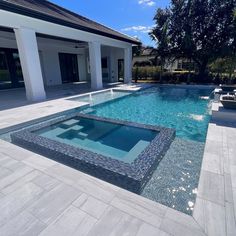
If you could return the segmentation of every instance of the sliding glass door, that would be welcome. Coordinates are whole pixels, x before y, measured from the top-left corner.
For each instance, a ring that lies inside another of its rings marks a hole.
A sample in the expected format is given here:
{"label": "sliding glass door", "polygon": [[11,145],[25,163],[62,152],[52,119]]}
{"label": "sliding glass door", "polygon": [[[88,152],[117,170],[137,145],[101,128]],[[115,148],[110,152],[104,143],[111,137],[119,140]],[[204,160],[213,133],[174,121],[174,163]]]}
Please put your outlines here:
{"label": "sliding glass door", "polygon": [[79,82],[79,76],[78,65],[77,56],[76,54],[60,53],[59,52],[59,57],[60,65],[62,80],[63,83],[68,83]]}
{"label": "sliding glass door", "polygon": [[16,88],[25,86],[24,85],[23,76],[20,63],[19,55],[17,50],[13,49],[0,48],[0,90],[3,89]]}

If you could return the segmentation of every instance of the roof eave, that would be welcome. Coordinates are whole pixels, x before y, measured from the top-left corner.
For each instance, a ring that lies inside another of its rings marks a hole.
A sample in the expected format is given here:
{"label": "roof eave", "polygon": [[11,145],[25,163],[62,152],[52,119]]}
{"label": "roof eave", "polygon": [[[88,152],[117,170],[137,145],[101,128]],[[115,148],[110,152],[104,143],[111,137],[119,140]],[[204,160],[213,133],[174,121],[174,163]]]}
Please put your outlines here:
{"label": "roof eave", "polygon": [[70,22],[54,17],[44,14],[31,10],[25,8],[20,6],[17,6],[13,4],[6,2],[2,2],[1,0],[0,5],[0,9],[15,13],[34,18],[42,20],[64,26],[83,31],[103,36],[107,37],[121,41],[137,45],[141,45],[141,42],[136,40],[121,37],[97,30],[86,27]]}

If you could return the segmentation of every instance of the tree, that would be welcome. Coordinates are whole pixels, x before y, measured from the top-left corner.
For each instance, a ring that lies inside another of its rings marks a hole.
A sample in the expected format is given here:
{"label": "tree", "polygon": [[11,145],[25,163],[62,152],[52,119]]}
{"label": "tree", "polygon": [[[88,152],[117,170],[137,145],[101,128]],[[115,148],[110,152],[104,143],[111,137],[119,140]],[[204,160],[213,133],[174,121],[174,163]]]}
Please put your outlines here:
{"label": "tree", "polygon": [[[162,53],[168,52],[167,53],[169,57],[181,58],[187,58],[194,61],[197,65],[199,74],[203,78],[207,71],[206,71],[208,63],[223,55],[221,51],[225,48],[229,48],[232,43],[232,36],[234,17],[233,13],[236,6],[236,0],[172,0],[170,6],[165,9],[158,9],[154,18],[156,25],[152,31],[151,34],[152,39],[156,40],[157,44],[157,50]],[[165,31],[163,26],[167,27]],[[163,25],[163,18],[165,23]]]}
{"label": "tree", "polygon": [[168,8],[164,9],[159,8],[156,13],[154,19],[156,23],[157,27],[154,28],[150,33],[151,38],[155,41],[157,42],[157,49],[153,50],[156,55],[155,60],[155,64],[157,65],[159,60],[161,69],[160,74],[160,83],[162,80],[162,75],[166,59],[170,54],[169,35],[169,31],[168,33],[170,20],[171,13],[169,9]]}
{"label": "tree", "polygon": [[[141,52],[143,47],[141,43],[137,45],[132,47],[132,55],[135,56],[140,56]],[[134,37],[139,41],[141,40],[137,37]]]}
{"label": "tree", "polygon": [[[233,21],[230,27],[231,38],[229,47],[229,50],[227,50],[226,57],[227,57],[231,60],[230,69],[230,77],[229,79],[231,80],[233,72],[234,72],[236,65],[236,10],[234,10]],[[227,48],[227,45],[226,46]]]}

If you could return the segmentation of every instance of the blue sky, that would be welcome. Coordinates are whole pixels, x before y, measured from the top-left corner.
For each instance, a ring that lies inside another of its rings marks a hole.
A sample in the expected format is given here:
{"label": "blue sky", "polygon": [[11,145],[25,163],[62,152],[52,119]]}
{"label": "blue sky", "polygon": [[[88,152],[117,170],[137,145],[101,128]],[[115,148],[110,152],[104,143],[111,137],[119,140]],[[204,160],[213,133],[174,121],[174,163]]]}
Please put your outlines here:
{"label": "blue sky", "polygon": [[50,1],[84,16],[117,30],[128,35],[132,36],[136,36],[146,45],[154,45],[149,36],[148,37],[148,32],[154,24],[153,19],[155,12],[158,7],[164,7],[169,4],[170,0],[119,0],[117,1],[111,0],[51,0]]}

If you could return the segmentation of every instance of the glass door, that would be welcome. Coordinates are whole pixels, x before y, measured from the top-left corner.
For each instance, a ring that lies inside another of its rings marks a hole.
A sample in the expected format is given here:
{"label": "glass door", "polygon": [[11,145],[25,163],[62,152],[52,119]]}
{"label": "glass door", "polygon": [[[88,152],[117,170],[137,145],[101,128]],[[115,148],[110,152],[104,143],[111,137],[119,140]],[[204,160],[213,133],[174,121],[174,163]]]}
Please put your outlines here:
{"label": "glass door", "polygon": [[5,89],[22,87],[24,86],[24,82],[23,77],[18,51],[14,49],[6,49],[0,48],[0,89]]}
{"label": "glass door", "polygon": [[11,87],[11,79],[9,70],[7,60],[6,53],[4,51],[0,50],[0,89],[9,88]]}
{"label": "glass door", "polygon": [[15,76],[17,83],[19,87],[23,87],[24,86],[24,82],[23,75],[20,62],[19,53],[17,52],[13,52],[12,57],[13,55],[13,63],[15,71]]}
{"label": "glass door", "polygon": [[78,68],[77,55],[75,54],[59,53],[59,57],[60,65],[62,80],[63,83],[68,83],[79,82],[79,72]]}

